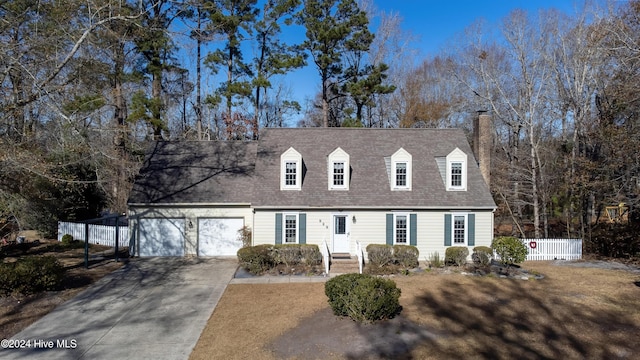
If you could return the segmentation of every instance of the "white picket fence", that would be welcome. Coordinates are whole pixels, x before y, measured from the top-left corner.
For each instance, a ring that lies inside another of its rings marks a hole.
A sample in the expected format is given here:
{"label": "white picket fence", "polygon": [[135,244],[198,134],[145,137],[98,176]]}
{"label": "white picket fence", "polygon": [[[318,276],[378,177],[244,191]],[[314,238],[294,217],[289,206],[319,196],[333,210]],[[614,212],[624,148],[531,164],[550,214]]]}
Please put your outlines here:
{"label": "white picket fence", "polygon": [[570,260],[577,260],[582,258],[582,239],[520,239],[527,246],[528,254],[525,260],[553,260],[557,259]]}
{"label": "white picket fence", "polygon": [[[89,224],[89,244],[99,244],[101,245],[115,247],[116,227],[103,225]],[[75,240],[85,241],[85,224],[81,223],[63,222],[58,222],[58,241],[62,240],[63,235],[68,234],[72,235]],[[125,225],[121,225],[119,228],[119,239],[118,243],[119,247],[129,247],[129,228]]]}

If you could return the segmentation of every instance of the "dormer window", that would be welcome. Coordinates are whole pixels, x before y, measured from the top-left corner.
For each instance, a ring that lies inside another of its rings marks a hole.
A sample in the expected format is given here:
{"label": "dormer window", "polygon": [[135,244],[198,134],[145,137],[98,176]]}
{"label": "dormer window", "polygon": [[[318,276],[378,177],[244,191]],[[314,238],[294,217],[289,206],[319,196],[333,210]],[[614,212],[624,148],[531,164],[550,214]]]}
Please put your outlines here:
{"label": "dormer window", "polygon": [[350,157],[345,151],[340,148],[338,148],[327,156],[328,174],[328,190],[349,190],[350,174]]}
{"label": "dormer window", "polygon": [[297,186],[297,162],[291,162],[286,162],[285,165],[285,187],[289,187],[289,186],[293,187]]}
{"label": "dormer window", "polygon": [[392,173],[390,177],[391,186],[391,190],[411,190],[412,180],[412,155],[402,148],[391,156],[391,169]]}
{"label": "dormer window", "polygon": [[345,173],[344,171],[345,166],[344,162],[334,162],[333,165],[333,186],[336,187],[344,187],[345,182],[344,181],[344,177]]}
{"label": "dormer window", "polygon": [[293,148],[290,148],[281,155],[281,190],[301,190],[302,180],[302,155]]}
{"label": "dormer window", "polygon": [[467,154],[457,148],[446,156],[446,185],[448,191],[467,191]]}
{"label": "dormer window", "polygon": [[405,162],[399,162],[395,164],[396,166],[395,172],[396,174],[396,187],[406,187],[407,185],[407,163]]}

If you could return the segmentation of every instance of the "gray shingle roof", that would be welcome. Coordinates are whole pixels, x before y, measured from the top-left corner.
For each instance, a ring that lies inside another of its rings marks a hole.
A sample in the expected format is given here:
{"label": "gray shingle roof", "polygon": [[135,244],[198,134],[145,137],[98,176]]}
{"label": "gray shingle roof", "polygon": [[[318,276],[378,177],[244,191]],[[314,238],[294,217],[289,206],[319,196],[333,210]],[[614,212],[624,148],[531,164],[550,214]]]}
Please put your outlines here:
{"label": "gray shingle roof", "polygon": [[[258,147],[254,192],[252,205],[256,207],[292,208],[323,207],[336,209],[373,207],[390,209],[439,208],[461,209],[468,208],[494,208],[495,204],[488,188],[482,177],[463,131],[459,129],[370,129],[338,128],[293,128],[289,129],[267,129],[262,132]],[[436,159],[447,155],[457,147],[468,155],[467,191],[446,191]],[[385,160],[402,147],[413,156],[412,191],[391,191]],[[295,149],[302,155],[305,171],[301,191],[280,191],[280,155],[290,147]],[[351,179],[349,191],[329,190],[327,158],[338,146],[350,155]]]}
{"label": "gray shingle roof", "polygon": [[[461,209],[494,208],[495,204],[478,168],[470,147],[462,129],[416,129],[274,128],[263,130],[259,142],[194,141],[190,142],[157,142],[150,149],[129,198],[129,204],[178,204],[251,203],[253,207],[299,209],[312,207],[336,209],[347,208],[415,209],[420,208]],[[467,191],[446,191],[441,171],[436,159],[444,157],[457,147],[467,154]],[[413,163],[411,191],[391,191],[385,160],[402,147],[411,154]],[[280,191],[280,155],[292,146],[302,155],[305,171],[301,190]],[[328,190],[328,175],[327,156],[339,147],[350,155],[351,178],[349,191]]]}
{"label": "gray shingle roof", "polygon": [[129,204],[193,204],[218,203],[251,203],[257,144],[237,141],[185,141],[181,142],[155,142],[148,151],[140,173],[136,179],[128,201]]}

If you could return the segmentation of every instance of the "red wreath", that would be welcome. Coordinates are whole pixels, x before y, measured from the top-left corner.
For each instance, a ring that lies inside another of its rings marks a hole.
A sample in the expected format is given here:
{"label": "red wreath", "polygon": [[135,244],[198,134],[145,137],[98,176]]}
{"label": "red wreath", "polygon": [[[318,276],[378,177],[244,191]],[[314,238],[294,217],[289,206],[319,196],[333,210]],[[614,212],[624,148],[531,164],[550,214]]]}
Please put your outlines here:
{"label": "red wreath", "polygon": [[535,249],[537,245],[538,244],[534,241],[531,241],[529,244],[529,245],[531,249]]}

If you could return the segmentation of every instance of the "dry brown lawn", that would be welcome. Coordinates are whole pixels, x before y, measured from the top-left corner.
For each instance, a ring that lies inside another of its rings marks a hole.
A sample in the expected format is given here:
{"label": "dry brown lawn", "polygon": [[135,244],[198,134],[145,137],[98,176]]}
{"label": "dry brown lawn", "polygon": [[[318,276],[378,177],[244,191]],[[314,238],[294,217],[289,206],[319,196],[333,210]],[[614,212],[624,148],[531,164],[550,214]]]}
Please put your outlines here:
{"label": "dry brown lawn", "polygon": [[529,262],[522,267],[545,275],[545,279],[528,281],[430,272],[409,276],[400,276],[393,278],[402,291],[400,301],[403,308],[401,315],[391,320],[364,325],[335,317],[328,307],[323,283],[244,285],[229,285],[191,355],[191,359],[276,359],[287,358],[310,359],[380,359],[385,358],[410,359],[631,359],[640,357],[640,274],[617,270],[560,266],[547,262]]}

